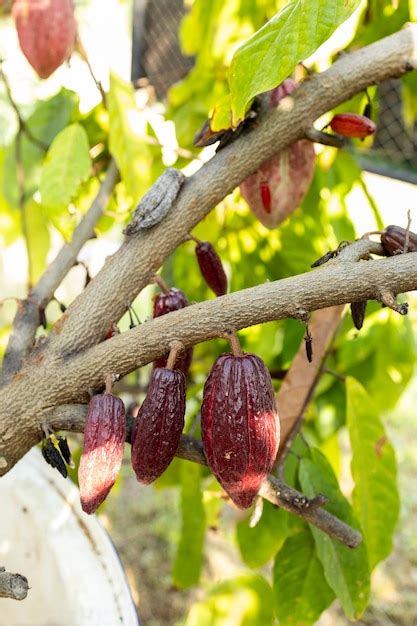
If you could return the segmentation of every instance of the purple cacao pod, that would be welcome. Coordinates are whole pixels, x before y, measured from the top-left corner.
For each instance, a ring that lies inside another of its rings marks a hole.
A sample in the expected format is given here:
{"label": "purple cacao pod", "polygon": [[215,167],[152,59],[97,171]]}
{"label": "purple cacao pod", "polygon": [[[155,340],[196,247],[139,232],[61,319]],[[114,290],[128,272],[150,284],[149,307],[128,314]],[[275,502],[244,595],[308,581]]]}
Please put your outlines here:
{"label": "purple cacao pod", "polygon": [[201,273],[208,285],[217,296],[225,295],[227,291],[227,278],[220,258],[211,243],[207,241],[199,241],[196,246],[195,251]]}
{"label": "purple cacao pod", "polygon": [[[185,294],[182,290],[175,288],[170,288],[168,293],[159,293],[154,300],[153,314],[153,318],[161,316],[173,311],[186,307],[189,303]],[[191,364],[193,352],[193,348],[187,348],[178,355],[175,365],[175,369],[181,370],[185,376],[187,375]],[[163,368],[166,366],[168,355],[168,353],[154,362],[154,368]]]}
{"label": "purple cacao pod", "polygon": [[97,394],[91,398],[85,423],[83,452],[79,463],[78,477],[82,509],[87,513],[92,514],[104,500],[113,486],[121,466],[126,436],[126,421],[125,408],[122,400],[110,393]]}
{"label": "purple cacao pod", "polygon": [[[381,243],[386,255],[390,256],[401,253],[403,252],[406,240],[406,229],[395,225],[390,225],[384,229],[381,235]],[[417,234],[409,230],[408,252],[417,252]]]}
{"label": "purple cacao pod", "polygon": [[205,455],[209,466],[220,483],[236,505],[240,508],[248,508],[253,502],[260,488],[262,482],[272,468],[278,451],[280,429],[273,388],[269,372],[262,360],[254,354],[246,354],[239,356],[224,354],[218,358],[212,368],[204,389],[201,416],[202,437]]}
{"label": "purple cacao pod", "polygon": [[132,433],[131,453],[132,465],[138,481],[147,484],[151,483],[163,473],[174,457],[178,447],[184,423],[185,405],[185,377],[181,371],[158,368],[153,371],[146,397],[138,413]]}

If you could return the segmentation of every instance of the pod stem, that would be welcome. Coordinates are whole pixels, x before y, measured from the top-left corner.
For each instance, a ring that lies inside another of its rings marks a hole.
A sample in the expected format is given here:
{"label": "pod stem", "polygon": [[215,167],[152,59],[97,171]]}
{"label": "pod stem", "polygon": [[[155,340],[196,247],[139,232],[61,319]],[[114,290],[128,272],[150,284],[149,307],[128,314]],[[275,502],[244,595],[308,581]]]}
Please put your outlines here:
{"label": "pod stem", "polygon": [[190,233],[187,237],[187,240],[189,240],[193,241],[197,244],[201,243],[201,240],[193,235],[191,234]]}
{"label": "pod stem", "polygon": [[226,334],[229,341],[232,351],[233,355],[236,357],[242,356],[244,354],[243,353],[237,334],[233,331]]}
{"label": "pod stem", "polygon": [[157,284],[161,290],[162,291],[166,294],[169,293],[169,288],[167,284],[160,275],[155,275],[153,278],[153,282]]}
{"label": "pod stem", "polygon": [[174,369],[175,364],[179,353],[184,350],[184,347],[182,343],[178,341],[173,341],[170,345],[170,351],[165,368],[170,370]]}
{"label": "pod stem", "polygon": [[113,374],[107,374],[105,378],[105,393],[107,394],[111,394],[113,385],[114,377],[113,379]]}

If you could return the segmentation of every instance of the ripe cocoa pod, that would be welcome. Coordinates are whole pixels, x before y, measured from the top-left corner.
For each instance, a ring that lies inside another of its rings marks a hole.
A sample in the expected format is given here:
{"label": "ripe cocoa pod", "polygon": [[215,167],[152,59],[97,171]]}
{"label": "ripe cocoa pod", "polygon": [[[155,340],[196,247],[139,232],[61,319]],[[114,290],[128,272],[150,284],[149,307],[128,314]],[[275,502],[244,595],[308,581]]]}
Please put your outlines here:
{"label": "ripe cocoa pod", "polygon": [[185,403],[185,376],[181,371],[164,368],[157,368],[153,371],[146,397],[136,418],[132,433],[131,453],[132,465],[138,481],[147,484],[151,483],[163,473],[174,457],[179,445],[182,430],[184,425]]}
{"label": "ripe cocoa pod", "polygon": [[201,414],[202,439],[207,462],[217,479],[236,505],[240,508],[248,508],[253,502],[260,488],[262,482],[272,468],[278,450],[280,429],[273,388],[270,375],[263,361],[254,354],[245,354],[238,356],[223,354],[216,361],[205,384]]}
{"label": "ripe cocoa pod", "polygon": [[365,316],[367,301],[354,302],[350,304],[353,323],[356,329],[359,330],[362,328]]}
{"label": "ripe cocoa pod", "polygon": [[[403,252],[406,241],[407,230],[399,226],[391,225],[384,229],[381,235],[381,243],[386,255],[390,256],[401,253]],[[407,252],[417,252],[417,234],[409,230],[408,247]]]}
{"label": "ripe cocoa pod", "polygon": [[364,138],[374,133],[376,129],[376,126],[372,120],[365,116],[353,113],[341,113],[334,116],[331,121],[330,124],[331,129],[336,133],[345,137],[356,138]]}
{"label": "ripe cocoa pod", "polygon": [[104,500],[113,486],[121,466],[126,434],[126,422],[125,409],[122,400],[110,393],[97,394],[91,398],[85,423],[83,452],[79,463],[78,477],[80,492],[81,506],[86,513],[92,514]]}
{"label": "ripe cocoa pod", "polygon": [[[260,168],[241,183],[240,190],[242,195],[257,218],[266,228],[273,229],[288,217],[299,205],[309,188],[314,175],[315,163],[315,153],[313,143],[307,140],[299,140],[286,149],[267,160]],[[276,88],[269,93],[269,104],[271,108],[276,106],[285,97],[292,93],[298,86],[295,80],[287,79]]]}
{"label": "ripe cocoa pod", "polygon": [[[167,293],[161,293],[154,299],[153,318],[161,316],[173,311],[186,307],[189,303],[185,294],[182,290],[175,288],[170,288]],[[187,348],[178,355],[175,365],[175,368],[181,370],[186,377],[192,361],[193,348]],[[154,367],[161,368],[165,367],[168,357],[168,353],[154,362]]]}
{"label": "ripe cocoa pod", "polygon": [[46,79],[71,55],[74,47],[77,29],[74,14],[73,0],[14,0],[12,11],[15,22],[20,45],[23,53],[30,64],[41,78]]}
{"label": "ripe cocoa pod", "polygon": [[225,295],[227,291],[227,278],[220,258],[212,245],[207,241],[199,241],[196,246],[195,251],[201,273],[209,287],[210,287],[217,296]]}

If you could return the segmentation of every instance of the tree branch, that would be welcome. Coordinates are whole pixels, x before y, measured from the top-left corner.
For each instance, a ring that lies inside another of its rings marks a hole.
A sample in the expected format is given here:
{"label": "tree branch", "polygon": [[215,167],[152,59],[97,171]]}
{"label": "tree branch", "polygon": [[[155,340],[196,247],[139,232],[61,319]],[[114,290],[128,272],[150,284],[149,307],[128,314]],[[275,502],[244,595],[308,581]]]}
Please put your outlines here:
{"label": "tree branch", "polygon": [[94,228],[108,202],[119,176],[116,164],[112,160],[96,197],[87,213],[83,217],[74,232],[71,242],[65,244],[54,260],[48,267],[36,285],[32,288],[27,299],[19,303],[12,330],[3,363],[3,370],[0,382],[3,386],[21,366],[23,361],[29,353],[32,348],[37,328],[40,322],[39,317],[40,309],[44,308],[52,298],[55,291],[73,265],[82,246],[94,233]]}
{"label": "tree branch", "polygon": [[[316,505],[315,499],[311,500],[293,488],[287,485],[282,481],[270,475],[264,481],[259,492],[261,496],[276,505],[318,527],[334,539],[351,548],[357,547],[363,541],[360,533],[326,511]],[[54,408],[47,416],[48,424],[57,430],[83,432],[87,410],[87,405],[68,405]],[[207,465],[201,441],[183,434],[176,456],[183,459],[203,465]],[[326,503],[326,498],[322,498],[317,501],[319,506]]]}
{"label": "tree branch", "polygon": [[279,107],[269,113],[249,132],[243,135],[219,152],[195,174],[186,181],[167,217],[155,227],[127,238],[118,251],[111,257],[89,286],[69,307],[67,317],[52,336],[50,346],[53,351],[75,352],[99,342],[111,324],[122,316],[127,302],[132,302],[165,260],[194,228],[219,202],[267,159],[302,137],[319,116],[371,85],[393,77],[398,77],[417,66],[417,26],[410,26],[365,48],[342,57],[325,72],[313,76],[306,81],[292,94],[293,106],[289,111]]}
{"label": "tree branch", "polygon": [[26,598],[29,588],[27,578],[19,574],[13,574],[5,571],[5,567],[0,567],[0,598],[9,598],[17,600],[22,600]]}

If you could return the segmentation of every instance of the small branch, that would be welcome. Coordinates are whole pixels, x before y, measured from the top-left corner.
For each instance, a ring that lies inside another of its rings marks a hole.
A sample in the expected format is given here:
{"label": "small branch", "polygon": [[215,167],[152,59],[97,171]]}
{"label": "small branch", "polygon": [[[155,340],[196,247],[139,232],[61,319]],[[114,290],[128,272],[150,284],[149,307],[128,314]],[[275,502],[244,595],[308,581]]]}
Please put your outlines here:
{"label": "small branch", "polygon": [[15,372],[19,370],[25,357],[29,354],[32,347],[39,322],[39,310],[46,307],[63,279],[72,267],[80,250],[84,244],[94,233],[94,228],[110,198],[114,187],[119,178],[118,169],[112,160],[98,193],[89,210],[84,216],[75,230],[71,242],[64,245],[54,260],[48,267],[37,284],[32,288],[27,299],[19,304],[3,363],[1,384],[5,384]]}
{"label": "small branch", "polygon": [[383,304],[401,315],[408,315],[408,307],[409,307],[408,303],[397,303],[395,297],[393,293],[389,291],[383,291],[381,294],[379,299],[381,302]]}
{"label": "small branch", "polygon": [[338,148],[343,148],[345,144],[343,137],[337,135],[333,135],[324,132],[313,127],[309,127],[305,132],[305,137],[311,141],[315,143],[319,143],[323,145],[330,146]]}
{"label": "small branch", "polygon": [[408,209],[407,214],[407,223],[405,237],[404,245],[403,249],[403,253],[407,253],[409,248],[410,229],[412,220],[411,215],[410,209]]}
{"label": "small branch", "polygon": [[[319,495],[310,500],[304,495],[273,476],[268,476],[262,484],[259,494],[264,498],[276,505],[293,514],[304,519],[322,530],[338,541],[351,548],[357,547],[361,543],[362,538],[360,533],[326,511],[320,508],[328,501],[324,495]],[[87,405],[72,405],[74,406],[56,407],[48,414],[48,422],[56,430],[61,430],[81,432],[83,431],[87,409]],[[177,457],[203,465],[207,465],[202,446],[202,442],[187,435],[183,435],[176,455]]]}
{"label": "small branch", "polygon": [[26,599],[29,587],[27,578],[19,574],[13,574],[5,571],[5,567],[0,567],[0,598],[8,598],[16,600],[21,600]]}
{"label": "small branch", "polygon": [[78,34],[77,33],[76,47],[81,57],[86,64],[90,74],[101,96],[103,103],[104,107],[107,108],[107,96],[105,92],[101,82],[97,79],[94,72],[89,60],[85,49]]}

